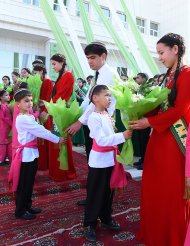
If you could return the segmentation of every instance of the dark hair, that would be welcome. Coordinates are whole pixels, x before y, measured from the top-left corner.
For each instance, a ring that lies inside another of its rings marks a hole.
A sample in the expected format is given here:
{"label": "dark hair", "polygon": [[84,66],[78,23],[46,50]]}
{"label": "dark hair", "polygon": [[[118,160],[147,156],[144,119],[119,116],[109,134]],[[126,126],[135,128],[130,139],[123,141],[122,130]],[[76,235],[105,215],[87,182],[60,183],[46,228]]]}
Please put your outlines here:
{"label": "dark hair", "polygon": [[33,71],[43,71],[43,76],[42,74],[43,78],[44,79],[47,72],[45,67],[44,64],[40,63],[35,63],[37,64],[33,67]]}
{"label": "dark hair", "polygon": [[4,89],[0,91],[0,97],[2,97],[7,91]]}
{"label": "dark hair", "polygon": [[86,79],[88,82],[88,80],[93,78],[94,76],[93,75],[89,75]]}
{"label": "dark hair", "polygon": [[148,79],[148,75],[145,73],[140,72],[140,73],[137,74],[137,76],[141,76],[143,78],[147,81]]}
{"label": "dark hair", "polygon": [[53,55],[50,59],[51,60],[56,61],[60,63],[63,63],[61,70],[59,71],[59,75],[54,85],[52,93],[52,98],[56,93],[56,84],[62,76],[65,70],[66,64],[66,60],[65,56],[59,53],[57,53]]}
{"label": "dark hair", "polygon": [[[180,70],[180,66],[182,58],[185,53],[185,46],[183,37],[177,34],[172,33],[168,33],[160,39],[157,43],[157,44],[162,43],[171,48],[175,46],[173,45],[177,45],[178,47],[178,61],[176,69],[174,76],[174,83],[172,87],[171,92],[168,97],[168,100],[171,106],[174,106],[174,103],[176,99],[177,94],[177,90],[176,86],[178,75],[179,77]],[[171,70],[171,68],[170,67],[167,71],[167,72],[162,81],[162,83],[169,74]]]}
{"label": "dark hair", "polygon": [[29,68],[23,67],[25,68],[20,69],[22,70],[26,70],[30,75],[31,73],[31,72]]}
{"label": "dark hair", "polygon": [[106,47],[103,43],[99,42],[93,42],[91,43],[85,47],[84,51],[86,56],[88,55],[95,54],[100,56],[104,53],[105,53],[107,57],[107,51]]}
{"label": "dark hair", "polygon": [[41,59],[37,59],[33,61],[32,64],[34,66],[37,64],[43,64],[43,61]]}
{"label": "dark hair", "polygon": [[20,77],[20,74],[18,72],[14,71],[10,74],[14,74],[15,76]]}
{"label": "dark hair", "polygon": [[6,78],[10,81],[10,77],[6,75],[2,77],[3,78],[1,79]]}
{"label": "dark hair", "polygon": [[153,79],[155,79],[159,78],[160,74],[155,74],[157,75],[154,75]]}
{"label": "dark hair", "polygon": [[89,95],[90,102],[92,102],[92,99],[94,95],[98,95],[99,94],[104,90],[108,90],[109,88],[105,85],[97,85],[93,86],[90,90]]}
{"label": "dark hair", "polygon": [[24,88],[20,88],[22,89],[18,89],[14,94],[14,98],[16,102],[20,102],[24,97],[28,96],[32,96],[32,93],[28,90]]}

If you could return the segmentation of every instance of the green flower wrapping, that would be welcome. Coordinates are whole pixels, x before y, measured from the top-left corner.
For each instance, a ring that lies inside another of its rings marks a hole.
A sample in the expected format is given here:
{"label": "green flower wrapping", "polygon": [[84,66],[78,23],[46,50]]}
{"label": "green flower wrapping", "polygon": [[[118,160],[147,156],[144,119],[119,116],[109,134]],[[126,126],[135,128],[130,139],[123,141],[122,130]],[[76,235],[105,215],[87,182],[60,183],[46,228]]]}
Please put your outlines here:
{"label": "green flower wrapping", "polygon": [[38,105],[40,96],[40,92],[42,84],[42,82],[40,76],[41,75],[35,74],[37,75],[32,76],[34,75],[30,75],[27,80],[26,82],[28,83],[28,87],[32,94],[33,100],[34,105]]}
{"label": "green flower wrapping", "polygon": [[[45,107],[47,108],[48,112],[53,118],[53,120],[58,130],[60,136],[65,138],[68,137],[68,133],[64,133],[65,129],[78,120],[78,119],[82,114],[82,110],[79,106],[78,102],[76,100],[70,103],[69,108],[68,105],[65,101],[60,98],[61,99],[58,99],[56,103],[53,103],[52,100],[48,103],[49,102],[44,101]],[[60,147],[60,151],[58,159],[60,162],[60,169],[63,170],[68,170],[68,158],[67,145],[63,143]]]}
{"label": "green flower wrapping", "polygon": [[[170,90],[166,88],[162,88],[158,86],[153,88],[151,92],[144,96],[140,94],[133,94],[132,90],[126,85],[116,78],[114,78],[114,86],[109,86],[109,88],[116,100],[116,109],[119,109],[121,113],[121,119],[126,129],[128,129],[128,122],[132,120],[136,120],[140,119],[143,115],[158,107],[161,103],[167,99],[168,95],[170,92]],[[131,139],[128,139],[124,144],[121,153],[117,157],[118,162],[122,163],[123,164],[133,164],[133,147]]]}

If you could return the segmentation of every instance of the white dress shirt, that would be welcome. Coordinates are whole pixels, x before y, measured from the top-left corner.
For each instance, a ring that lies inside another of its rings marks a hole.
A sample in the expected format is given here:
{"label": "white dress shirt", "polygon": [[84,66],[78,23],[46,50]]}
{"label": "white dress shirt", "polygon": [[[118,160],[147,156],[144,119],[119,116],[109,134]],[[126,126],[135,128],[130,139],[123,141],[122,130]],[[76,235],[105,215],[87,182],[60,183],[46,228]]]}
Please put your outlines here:
{"label": "white dress shirt", "polygon": [[[17,116],[16,121],[16,128],[18,132],[18,142],[22,145],[23,145],[33,140],[38,137],[48,140],[54,143],[58,143],[59,141],[59,137],[53,134],[48,130],[46,130],[43,126],[38,124],[35,120],[35,117],[32,115],[21,115],[21,114]],[[30,148],[26,148],[26,146],[23,150],[22,155],[22,162],[30,162],[39,157],[39,153],[38,149]]]}
{"label": "white dress shirt", "polygon": [[[115,75],[118,79],[119,77],[119,76],[117,72],[105,63],[98,71],[99,73],[96,83],[98,85],[113,85],[114,83],[113,79]],[[89,105],[90,100],[89,99],[89,94],[90,88],[81,106],[83,110],[83,114],[79,119],[79,120],[83,125],[87,125],[88,118],[91,113],[93,112],[95,107],[93,103],[90,103]],[[111,117],[113,114],[114,113],[116,100],[115,99],[112,94],[111,99],[111,103],[109,108],[108,109],[108,113],[109,113]]]}
{"label": "white dress shirt", "polygon": [[[89,117],[88,122],[88,126],[90,130],[90,138],[95,139],[97,144],[101,146],[113,146],[125,142],[125,139],[123,133],[115,133],[112,124],[110,117],[108,114],[104,114],[95,112],[92,112]],[[104,152],[97,152],[93,150],[91,150],[89,157],[89,163],[88,163],[90,167],[99,168],[104,168],[109,167],[114,165],[114,151]]]}

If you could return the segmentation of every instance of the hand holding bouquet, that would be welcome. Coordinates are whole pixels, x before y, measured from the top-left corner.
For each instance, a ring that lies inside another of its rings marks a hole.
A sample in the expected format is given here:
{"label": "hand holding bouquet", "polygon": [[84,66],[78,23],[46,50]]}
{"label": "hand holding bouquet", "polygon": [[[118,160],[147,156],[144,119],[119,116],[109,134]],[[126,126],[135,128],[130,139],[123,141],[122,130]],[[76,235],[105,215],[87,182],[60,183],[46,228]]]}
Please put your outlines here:
{"label": "hand holding bouquet", "polygon": [[[65,129],[72,124],[78,120],[78,119],[82,114],[82,110],[79,106],[78,102],[75,101],[71,102],[69,106],[68,105],[65,101],[60,98],[61,99],[58,99],[56,103],[51,102],[53,101],[48,102],[44,101],[45,107],[47,108],[49,115],[53,116],[54,126],[54,132],[56,131],[62,137],[66,138],[68,137],[68,133],[64,133]],[[60,152],[58,160],[60,161],[60,169],[63,170],[68,170],[68,160],[67,145],[63,143],[60,147]]]}
{"label": "hand holding bouquet", "polygon": [[[116,78],[114,80],[114,86],[109,86],[109,88],[116,100],[116,109],[119,109],[121,113],[121,119],[126,129],[128,129],[128,125],[129,121],[131,121],[140,119],[143,115],[159,106],[163,101],[167,99],[168,95],[170,92],[170,90],[166,88],[162,89],[162,88],[158,86],[153,88],[151,92],[147,93],[145,97],[143,95],[139,93],[135,93],[133,89],[131,89],[131,84],[130,87],[129,87],[122,82]],[[133,162],[133,149],[132,142],[129,138],[124,144],[121,153],[117,158],[118,162],[119,162],[123,164],[132,164]]]}

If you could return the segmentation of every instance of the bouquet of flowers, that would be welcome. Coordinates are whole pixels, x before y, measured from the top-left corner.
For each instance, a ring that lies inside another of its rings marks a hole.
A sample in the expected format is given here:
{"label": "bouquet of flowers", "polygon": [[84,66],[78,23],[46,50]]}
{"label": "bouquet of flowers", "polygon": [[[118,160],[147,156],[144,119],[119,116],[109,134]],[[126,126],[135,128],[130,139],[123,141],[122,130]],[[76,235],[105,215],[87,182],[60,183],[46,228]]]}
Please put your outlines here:
{"label": "bouquet of flowers", "polygon": [[[68,133],[64,133],[65,129],[73,123],[77,121],[78,119],[82,114],[82,110],[79,106],[78,102],[76,100],[72,102],[71,102],[69,106],[68,105],[65,101],[60,98],[61,99],[58,99],[56,103],[53,103],[52,100],[49,102],[44,101],[45,107],[47,108],[49,115],[53,116],[54,126],[54,131],[55,135],[57,131],[59,136],[66,138],[68,135]],[[58,160],[60,161],[60,169],[63,170],[68,170],[68,160],[67,145],[63,143],[60,147],[60,151]]]}
{"label": "bouquet of flowers", "polygon": [[26,82],[28,83],[28,87],[31,92],[33,97],[33,101],[34,105],[38,105],[39,101],[41,86],[42,86],[42,82],[40,77],[41,76],[37,74],[35,75],[30,75],[27,80]]}
{"label": "bouquet of flowers", "polygon": [[[163,101],[167,99],[168,95],[170,92],[170,90],[166,88],[162,88],[158,86],[154,87],[151,92],[147,93],[147,95],[145,96],[139,93],[134,94],[134,89],[132,92],[131,88],[127,87],[127,85],[123,84],[115,78],[114,79],[114,86],[109,86],[109,88],[116,100],[116,109],[119,109],[121,113],[121,119],[126,129],[128,129],[128,121],[140,119],[143,115],[159,106]],[[118,162],[122,163],[123,164],[133,164],[133,148],[131,138],[124,143],[122,150],[120,154],[117,158]]]}
{"label": "bouquet of flowers", "polygon": [[10,94],[13,90],[13,84],[11,84],[8,86],[7,87],[4,83],[0,83],[0,90],[5,90]]}

